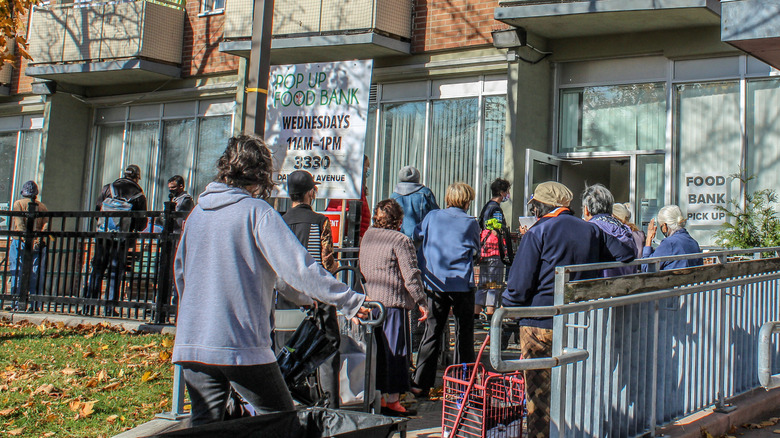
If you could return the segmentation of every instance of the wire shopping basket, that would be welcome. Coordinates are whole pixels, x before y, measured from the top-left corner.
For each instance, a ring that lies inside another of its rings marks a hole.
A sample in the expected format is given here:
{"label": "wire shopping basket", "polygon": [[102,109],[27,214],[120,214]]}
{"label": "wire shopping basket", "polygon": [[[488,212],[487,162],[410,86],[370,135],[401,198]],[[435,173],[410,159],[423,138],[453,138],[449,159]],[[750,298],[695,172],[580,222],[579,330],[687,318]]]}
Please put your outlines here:
{"label": "wire shopping basket", "polygon": [[488,372],[480,362],[481,355],[488,340],[486,339],[474,364],[459,364],[448,367],[445,372],[442,410],[442,438],[521,438],[523,430],[523,418],[525,407],[525,389],[522,371],[504,374]]}

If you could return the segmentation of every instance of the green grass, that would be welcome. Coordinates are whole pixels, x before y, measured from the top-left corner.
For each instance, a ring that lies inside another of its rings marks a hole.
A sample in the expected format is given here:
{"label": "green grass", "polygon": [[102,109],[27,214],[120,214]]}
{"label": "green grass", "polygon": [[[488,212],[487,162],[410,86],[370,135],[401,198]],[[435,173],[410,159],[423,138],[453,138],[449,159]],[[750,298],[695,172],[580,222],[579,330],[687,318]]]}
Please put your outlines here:
{"label": "green grass", "polygon": [[40,325],[0,323],[0,436],[49,437],[88,437],[111,436],[151,420],[155,414],[171,409],[172,367],[170,359],[174,336],[157,334],[134,334],[105,325],[81,325],[75,328],[64,327],[61,323]]}

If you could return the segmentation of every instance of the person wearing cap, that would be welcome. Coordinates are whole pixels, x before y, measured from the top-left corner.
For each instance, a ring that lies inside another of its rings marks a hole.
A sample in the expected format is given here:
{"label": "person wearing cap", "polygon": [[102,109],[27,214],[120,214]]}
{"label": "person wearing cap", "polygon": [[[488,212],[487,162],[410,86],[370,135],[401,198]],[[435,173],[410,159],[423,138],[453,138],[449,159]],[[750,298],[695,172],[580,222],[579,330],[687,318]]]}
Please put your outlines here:
{"label": "person wearing cap", "polygon": [[413,238],[415,227],[422,222],[426,215],[431,211],[439,209],[437,202],[433,193],[429,188],[420,183],[420,172],[414,166],[405,166],[398,172],[399,182],[395,187],[391,196],[402,208],[404,213],[402,226],[400,231],[408,237]]}
{"label": "person wearing cap", "polygon": [[[528,203],[531,211],[539,220],[528,229],[520,243],[515,258],[523,262],[512,264],[508,278],[507,287],[502,296],[505,307],[552,306],[554,302],[555,270],[557,266],[614,261],[631,262],[635,257],[634,248],[608,235],[595,225],[575,216],[569,206],[573,198],[572,192],[564,185],[557,182],[549,181],[538,185]],[[525,372],[528,418],[528,438],[549,437],[550,405],[550,369],[540,370],[530,370]],[[519,338],[522,358],[550,357],[552,350],[552,317],[539,318],[523,318],[518,321],[520,333]],[[596,272],[571,273],[571,280],[597,277]]]}
{"label": "person wearing cap", "polygon": [[[107,287],[107,304],[104,310],[106,316],[121,316],[114,308],[119,299],[121,286],[124,280],[128,250],[135,247],[135,238],[96,238],[90,273],[84,295],[88,298],[96,299],[100,297],[100,286],[107,269],[109,274],[109,283]],[[103,186],[96,203],[96,210],[100,212],[104,200],[113,197],[128,200],[132,206],[131,211],[147,211],[147,199],[139,183],[141,179],[141,171],[139,166],[131,163],[124,171],[123,176],[110,183]],[[141,232],[147,227],[147,218],[139,217],[131,219],[128,232]],[[82,313],[89,315],[95,314],[93,306],[84,306]]]}
{"label": "person wearing cap", "polygon": [[[39,284],[43,284],[43,277],[45,271],[47,251],[45,239],[36,238],[33,243],[33,255],[32,266],[28,294],[37,294],[39,290]],[[20,239],[15,238],[10,242],[8,253],[8,264],[9,278],[13,278],[12,283],[12,293],[16,295],[20,294],[22,263],[22,252],[24,248],[24,242]],[[39,190],[37,184],[33,181],[28,181],[23,184],[20,194],[22,198],[15,201],[12,207],[12,211],[27,212],[30,208],[30,204],[34,204],[37,212],[48,212],[47,208],[41,201],[37,201]],[[12,217],[11,231],[26,232],[26,219],[20,216]],[[49,217],[37,217],[33,225],[33,231],[39,232],[48,230]],[[18,311],[18,303],[14,302],[13,309]]]}
{"label": "person wearing cap", "polygon": [[[338,268],[334,255],[331,225],[329,219],[324,215],[314,212],[311,205],[316,198],[319,183],[314,181],[313,175],[304,170],[295,170],[287,176],[287,191],[293,205],[282,217],[295,236],[315,260],[330,273],[334,273]],[[318,382],[325,397],[325,407],[337,409],[340,403],[339,394],[339,379],[340,357],[338,350],[334,355],[322,364],[318,370]],[[340,337],[337,314],[335,306],[319,303],[316,310],[321,314],[327,336],[330,342],[338,349],[340,342]],[[280,294],[277,299],[277,309],[292,309],[298,306],[285,300]],[[278,342],[276,346],[281,346],[285,342]],[[277,336],[277,341],[281,341],[283,337]]]}

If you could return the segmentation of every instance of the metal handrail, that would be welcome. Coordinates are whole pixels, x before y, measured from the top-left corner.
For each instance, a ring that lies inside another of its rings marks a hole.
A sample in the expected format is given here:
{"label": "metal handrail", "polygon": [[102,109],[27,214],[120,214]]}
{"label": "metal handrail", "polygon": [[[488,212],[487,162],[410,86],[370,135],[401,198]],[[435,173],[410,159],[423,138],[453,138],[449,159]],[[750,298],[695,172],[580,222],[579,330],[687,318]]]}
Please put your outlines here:
{"label": "metal handrail", "polygon": [[767,390],[780,387],[780,374],[771,375],[772,365],[772,356],[771,352],[772,342],[772,336],[776,333],[780,333],[780,321],[772,321],[764,324],[759,331],[758,352],[758,375],[759,381]]}
{"label": "metal handrail", "polygon": [[[497,371],[504,372],[534,369],[551,368],[587,359],[588,355],[586,351],[575,349],[565,349],[562,355],[546,358],[503,360],[501,353],[501,343],[503,328],[501,323],[504,318],[528,318],[551,317],[582,312],[654,301],[702,292],[715,288],[725,288],[753,283],[757,281],[780,279],[780,272],[770,274],[761,274],[747,278],[734,278],[716,282],[648,292],[639,293],[632,295],[558,305],[531,307],[503,307],[495,310],[491,322],[491,351],[490,356],[491,364]],[[578,265],[578,267],[589,265]]]}
{"label": "metal handrail", "polygon": [[718,258],[722,260],[729,256],[745,254],[754,254],[770,252],[780,253],[780,247],[767,247],[762,248],[738,249],[696,253],[658,257],[639,258],[631,262],[609,262],[561,266],[556,268],[562,272],[567,272],[571,273],[576,272],[591,271],[628,266],[636,266],[648,264],[653,264],[670,261],[684,260],[700,258]]}

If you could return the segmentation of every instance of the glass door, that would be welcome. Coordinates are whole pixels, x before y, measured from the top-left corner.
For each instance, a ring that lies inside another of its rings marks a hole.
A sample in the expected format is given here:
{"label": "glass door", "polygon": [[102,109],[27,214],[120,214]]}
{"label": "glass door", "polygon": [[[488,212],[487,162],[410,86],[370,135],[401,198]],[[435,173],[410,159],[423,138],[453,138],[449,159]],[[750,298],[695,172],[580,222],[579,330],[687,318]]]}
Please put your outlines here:
{"label": "glass door", "polygon": [[526,148],[525,190],[523,202],[526,216],[529,214],[527,202],[537,185],[546,181],[560,181],[560,170],[561,160],[552,155]]}
{"label": "glass door", "polygon": [[636,174],[635,178],[636,184],[636,205],[634,222],[641,230],[646,230],[648,223],[657,213],[660,208],[664,205],[665,199],[665,156],[662,154],[641,154],[636,156]]}

